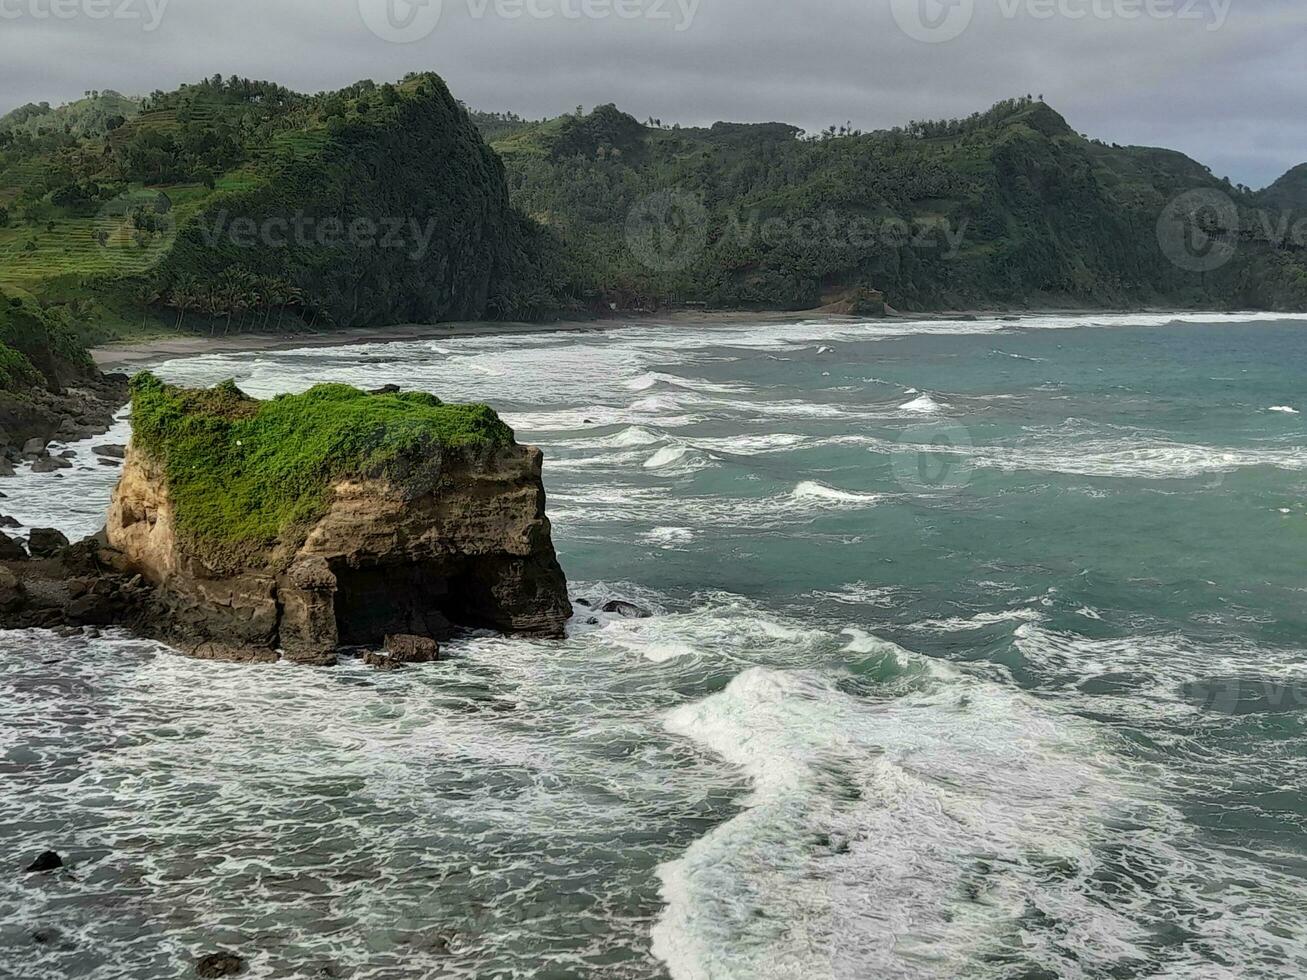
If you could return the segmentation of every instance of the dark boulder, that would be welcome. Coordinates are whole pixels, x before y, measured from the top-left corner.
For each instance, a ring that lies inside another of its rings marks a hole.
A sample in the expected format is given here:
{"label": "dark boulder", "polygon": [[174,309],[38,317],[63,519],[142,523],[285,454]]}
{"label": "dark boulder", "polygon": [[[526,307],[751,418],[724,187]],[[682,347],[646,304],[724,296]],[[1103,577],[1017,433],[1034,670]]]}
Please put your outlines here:
{"label": "dark boulder", "polygon": [[63,863],[62,859],[56,851],[47,851],[42,853],[24,870],[28,873],[46,873],[62,867]]}
{"label": "dark boulder", "polygon": [[73,464],[69,461],[60,457],[43,457],[35,461],[32,466],[32,473],[51,473],[59,470],[72,468]]}
{"label": "dark boulder", "polygon": [[203,957],[197,962],[195,970],[197,976],[205,980],[240,975],[244,970],[246,965],[244,959],[238,955],[227,952],[216,952]]}
{"label": "dark boulder", "polygon": [[437,641],[424,637],[408,635],[392,635],[385,638],[385,649],[396,662],[403,664],[425,664],[437,662],[440,654],[440,647]]}
{"label": "dark boulder", "polygon": [[614,599],[603,606],[602,611],[608,614],[616,614],[629,619],[644,619],[653,618],[651,613],[631,603]]}
{"label": "dark boulder", "polygon": [[0,515],[0,528],[17,528],[22,526],[21,523],[13,518],[6,515]]}
{"label": "dark boulder", "polygon": [[101,445],[92,447],[92,452],[97,456],[120,460],[125,459],[126,451],[126,447],[122,445]]}
{"label": "dark boulder", "polygon": [[0,534],[0,561],[26,561],[29,557],[21,542],[4,534]]}
{"label": "dark boulder", "polygon": [[114,602],[108,596],[93,594],[87,594],[73,600],[66,607],[66,615],[70,623],[91,626],[109,626],[115,623],[117,616]]}
{"label": "dark boulder", "polygon": [[381,671],[388,672],[402,670],[404,665],[397,660],[387,655],[379,653],[369,653],[364,656],[363,661],[365,665]]}
{"label": "dark boulder", "polygon": [[71,546],[68,538],[61,532],[56,529],[39,528],[31,531],[28,543],[28,548],[33,558],[53,558]]}

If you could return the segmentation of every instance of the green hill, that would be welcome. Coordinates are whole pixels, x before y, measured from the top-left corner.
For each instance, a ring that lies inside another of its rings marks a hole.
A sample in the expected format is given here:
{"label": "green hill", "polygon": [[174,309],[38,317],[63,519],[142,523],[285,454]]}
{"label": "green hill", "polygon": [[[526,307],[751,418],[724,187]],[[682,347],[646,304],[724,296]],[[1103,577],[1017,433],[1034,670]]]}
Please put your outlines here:
{"label": "green hill", "polygon": [[641,123],[612,106],[534,123],[510,114],[468,113],[434,74],[415,74],[394,85],[364,81],[339,91],[306,96],[270,82],[217,77],[138,100],[100,91],[66,107],[25,106],[0,119],[0,284],[34,297],[87,343],[138,331],[292,330],[455,319],[544,318],[568,311],[703,305],[717,308],[874,309],[877,291],[900,310],[1057,305],[1307,308],[1306,246],[1283,219],[1307,199],[1307,169],[1299,168],[1263,192],[1235,187],[1184,155],[1161,149],[1110,146],[1081,136],[1041,100],[1015,99],[963,120],[919,123],[867,135],[841,126],[811,137],[784,123],[683,128]]}
{"label": "green hill", "polygon": [[501,164],[438,77],[424,73],[392,86],[363,82],[338,92],[305,96],[268,82],[215,78],[168,93],[155,92],[130,115],[117,114],[96,127],[113,94],[48,112],[30,106],[9,115],[0,127],[0,284],[21,288],[66,308],[89,341],[134,329],[182,326],[201,331],[368,325],[409,321],[542,316],[559,307],[549,239],[511,208]]}
{"label": "green hill", "polygon": [[102,136],[140,113],[141,101],[110,90],[99,92],[88,92],[83,99],[55,108],[46,103],[24,105],[0,117],[0,131],[37,137],[52,134],[61,134],[78,138]]}
{"label": "green hill", "polygon": [[714,307],[809,309],[879,289],[899,309],[922,309],[1040,305],[1307,308],[1307,242],[1269,239],[1259,209],[1302,204],[1300,171],[1261,195],[1231,185],[1183,154],[1152,148],[1111,146],[1080,136],[1043,101],[1015,99],[964,120],[922,123],[865,135],[842,126],[810,138],[786,124],[722,125],[696,129],[641,124],[615,107],[534,123],[503,115],[478,114],[473,117],[504,160],[515,204],[561,236],[577,291],[598,308],[704,304]]}
{"label": "green hill", "polygon": [[1290,210],[1298,213],[1298,217],[1307,218],[1307,164],[1303,164],[1291,170],[1269,187],[1257,195],[1259,203],[1264,207]]}

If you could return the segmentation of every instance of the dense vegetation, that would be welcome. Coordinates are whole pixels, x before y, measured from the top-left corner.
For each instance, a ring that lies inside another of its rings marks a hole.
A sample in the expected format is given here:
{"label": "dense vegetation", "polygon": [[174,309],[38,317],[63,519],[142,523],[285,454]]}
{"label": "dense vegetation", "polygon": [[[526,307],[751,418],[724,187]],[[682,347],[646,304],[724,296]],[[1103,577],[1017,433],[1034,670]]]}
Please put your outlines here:
{"label": "dense vegetation", "polygon": [[35,386],[54,390],[85,377],[94,369],[90,357],[60,312],[43,308],[29,295],[11,288],[0,287],[0,391],[18,395]]}
{"label": "dense vegetation", "polygon": [[[1045,103],[1026,96],[962,120],[919,122],[873,134],[838,125],[812,136],[780,123],[692,129],[638,121],[611,105],[535,123],[509,113],[468,113],[434,74],[415,74],[394,85],[363,81],[340,91],[305,96],[273,83],[218,76],[139,100],[95,91],[67,106],[27,105],[0,118],[0,284],[36,302],[51,322],[91,343],[136,331],[291,331],[412,321],[551,317],[568,311],[676,307],[807,309],[833,303],[857,310],[880,290],[899,309],[1064,305],[1307,308],[1307,262],[1301,237],[1282,233],[1307,217],[1307,164],[1260,192],[1232,185],[1177,152],[1106,145],[1078,135]],[[1202,272],[1176,265],[1159,245],[1157,227],[1168,206],[1190,190],[1220,194],[1237,215],[1232,260]]]}
{"label": "dense vegetation", "polygon": [[414,495],[430,488],[439,477],[441,462],[447,452],[492,449],[512,444],[513,432],[485,405],[447,405],[425,393],[367,394],[346,385],[319,385],[300,395],[284,395],[267,402],[251,399],[230,382],[205,391],[169,387],[147,372],[132,379],[133,444],[163,464],[176,510],[177,528],[193,549],[217,566],[237,564],[257,556],[260,550],[303,533],[325,512],[332,483],[346,477],[377,478]]}
{"label": "dense vegetation", "polygon": [[135,103],[113,93],[94,93],[69,107],[26,106],[0,119],[0,282],[21,287],[64,307],[92,341],[104,338],[91,325],[184,327],[203,331],[369,325],[407,321],[544,316],[559,308],[557,258],[546,235],[510,207],[501,164],[437,76],[415,74],[396,86],[363,82],[341,91],[307,97],[268,82],[216,77]]}
{"label": "dense vegetation", "polygon": [[[611,106],[533,124],[510,115],[475,114],[474,119],[505,162],[515,204],[562,237],[575,292],[601,307],[703,303],[713,307],[807,309],[841,299],[859,288],[880,290],[900,309],[1041,305],[1307,308],[1307,257],[1302,242],[1267,233],[1264,208],[1298,208],[1293,220],[1307,218],[1307,166],[1261,194],[1233,185],[1178,152],[1108,145],[1082,137],[1042,101],[1028,97],[1005,102],[967,119],[920,123],[866,135],[844,125],[810,136],[783,124],[717,126],[696,130],[640,122]],[[1234,259],[1213,271],[1177,267],[1158,244],[1158,221],[1180,195],[1199,189],[1225,196],[1239,215]]]}

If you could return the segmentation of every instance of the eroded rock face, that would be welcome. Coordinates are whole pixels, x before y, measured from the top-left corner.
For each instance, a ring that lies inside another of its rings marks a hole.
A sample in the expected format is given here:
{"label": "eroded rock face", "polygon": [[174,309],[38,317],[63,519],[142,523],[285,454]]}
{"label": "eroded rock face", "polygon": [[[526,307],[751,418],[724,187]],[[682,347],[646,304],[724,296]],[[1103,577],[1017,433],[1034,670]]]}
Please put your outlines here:
{"label": "eroded rock face", "polygon": [[336,484],[328,511],[297,545],[282,545],[237,570],[213,570],[183,545],[161,466],[144,454],[130,449],[108,516],[105,542],[120,556],[123,574],[139,573],[154,589],[173,643],[197,657],[228,660],[284,659],[305,664],[331,664],[339,646],[381,646],[389,635],[444,639],[455,626],[486,627],[505,632],[560,637],[571,612],[565,580],[554,551],[541,476],[542,456],[538,449],[514,446],[489,453],[449,457],[434,490],[413,498],[378,480],[349,480]]}

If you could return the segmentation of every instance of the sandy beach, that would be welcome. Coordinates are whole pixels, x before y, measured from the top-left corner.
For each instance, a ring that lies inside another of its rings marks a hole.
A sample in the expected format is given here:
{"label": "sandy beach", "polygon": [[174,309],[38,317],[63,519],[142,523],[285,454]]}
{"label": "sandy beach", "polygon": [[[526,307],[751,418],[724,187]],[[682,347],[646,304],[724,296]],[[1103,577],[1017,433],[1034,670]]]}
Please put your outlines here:
{"label": "sandy beach", "polygon": [[437,324],[403,324],[391,326],[345,329],[322,333],[266,334],[245,334],[230,336],[177,335],[161,336],[104,345],[90,351],[97,365],[104,372],[129,372],[159,360],[210,354],[347,346],[368,343],[404,342],[475,336],[497,336],[519,334],[604,332],[627,327],[690,323],[700,326],[724,325],[745,322],[772,323],[776,322],[836,318],[832,314],[815,310],[796,312],[681,312],[643,317],[563,321],[548,323],[498,322],[457,322]]}
{"label": "sandy beach", "polygon": [[[104,372],[129,372],[161,360],[211,354],[347,346],[369,343],[405,342],[476,336],[552,333],[597,333],[638,326],[691,325],[699,328],[737,324],[866,319],[832,313],[821,308],[803,311],[688,311],[587,320],[556,321],[551,323],[493,322],[456,322],[437,324],[403,324],[391,326],[345,329],[319,333],[271,334],[253,333],[227,336],[167,335],[107,344],[91,350],[97,366]],[[1048,310],[939,312],[893,315],[888,320],[942,320],[964,318],[988,319],[1095,312],[1086,310],[1052,309]]]}
{"label": "sandy beach", "polygon": [[156,337],[110,344],[92,349],[91,353],[98,367],[105,372],[130,372],[150,363],[165,359],[189,357],[206,354],[345,346],[367,343],[388,343],[483,335],[525,334],[547,332],[586,332],[610,329],[621,324],[605,322],[569,322],[550,324],[528,323],[458,323],[431,325],[408,324],[384,327],[337,330],[326,333],[266,334],[247,334],[228,336],[181,335]]}

